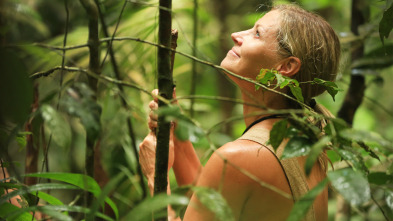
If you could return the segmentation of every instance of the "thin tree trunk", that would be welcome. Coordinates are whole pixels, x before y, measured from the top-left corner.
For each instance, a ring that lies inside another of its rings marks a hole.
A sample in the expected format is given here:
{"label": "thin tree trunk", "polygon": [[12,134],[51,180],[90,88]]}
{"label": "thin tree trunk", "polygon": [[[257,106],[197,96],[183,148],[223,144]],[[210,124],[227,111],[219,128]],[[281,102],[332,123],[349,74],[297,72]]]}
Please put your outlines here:
{"label": "thin tree trunk", "polygon": [[[338,113],[338,117],[344,119],[348,124],[352,125],[355,113],[358,108],[361,104],[363,99],[366,87],[365,82],[365,76],[357,74],[351,70],[351,80],[350,85],[343,103]],[[355,35],[359,35],[359,26],[363,25],[366,21],[365,15],[361,11],[367,10],[365,0],[352,0],[351,17],[351,30]],[[345,201],[341,196],[337,196],[337,211],[335,216],[335,220],[342,221],[350,221],[351,208],[348,202]],[[352,46],[353,50],[351,54],[351,60],[352,62],[362,57],[364,53],[364,46],[363,42],[355,42]]]}
{"label": "thin tree trunk", "polygon": [[[338,117],[344,119],[347,123],[352,124],[355,113],[358,108],[361,104],[364,96],[365,88],[366,90],[365,80],[364,76],[353,72],[351,74],[351,82],[347,93],[344,101],[338,113]],[[352,0],[351,30],[355,35],[359,35],[359,26],[363,25],[367,21],[362,12],[367,4],[362,0]],[[352,62],[362,57],[364,52],[364,46],[363,42],[355,42],[352,46],[353,50],[351,56],[351,60]]]}
{"label": "thin tree trunk", "polygon": [[[99,15],[97,5],[91,0],[80,0],[88,16],[88,36],[89,58],[89,71],[90,71],[96,74],[100,74],[100,61],[99,38],[98,19]],[[94,159],[95,155],[95,144],[98,136],[92,134],[87,131],[86,136],[86,143],[85,168],[85,172],[89,177],[94,177],[94,173],[95,163]],[[95,100],[97,97],[98,83],[97,79],[89,76],[88,80],[90,88],[94,91],[95,95]],[[85,206],[90,207],[94,196],[90,193],[86,193],[85,198]]]}
{"label": "thin tree trunk", "polygon": [[[167,177],[168,169],[169,144],[170,134],[170,122],[165,121],[165,116],[159,116],[158,121],[156,155],[154,185],[154,194],[165,193],[167,189],[168,181]],[[158,48],[158,87],[160,96],[161,96],[167,99],[172,99],[173,87],[174,88],[171,70],[171,54],[170,50],[163,48]],[[163,45],[169,48],[171,45],[171,18],[172,0],[160,0],[159,3],[160,7],[159,12],[159,22],[158,41],[160,45]],[[159,100],[159,107],[161,108],[167,105]],[[160,220],[166,220],[167,214],[164,219]]]}

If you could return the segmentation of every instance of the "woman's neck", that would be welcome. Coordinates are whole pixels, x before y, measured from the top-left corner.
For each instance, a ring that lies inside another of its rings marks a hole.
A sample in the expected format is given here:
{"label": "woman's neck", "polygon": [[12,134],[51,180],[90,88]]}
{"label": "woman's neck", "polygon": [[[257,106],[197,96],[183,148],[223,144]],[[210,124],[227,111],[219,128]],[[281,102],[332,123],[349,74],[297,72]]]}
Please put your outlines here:
{"label": "woman's neck", "polygon": [[[247,127],[253,122],[263,117],[268,116],[273,114],[271,113],[262,113],[268,110],[277,110],[284,109],[288,108],[286,103],[283,97],[273,92],[266,91],[262,92],[261,90],[256,91],[244,90],[242,93],[242,98],[245,103],[243,106],[243,114],[245,123]],[[273,125],[276,120],[272,119],[265,122],[265,123]],[[247,103],[253,104],[257,104],[259,106],[253,105],[247,105]]]}

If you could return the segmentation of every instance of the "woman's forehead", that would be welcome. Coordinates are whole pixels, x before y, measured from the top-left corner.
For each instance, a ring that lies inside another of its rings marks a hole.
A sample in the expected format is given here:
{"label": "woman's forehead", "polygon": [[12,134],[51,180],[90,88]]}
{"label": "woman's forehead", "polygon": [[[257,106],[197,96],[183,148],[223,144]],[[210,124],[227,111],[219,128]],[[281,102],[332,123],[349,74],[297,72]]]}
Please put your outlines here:
{"label": "woman's forehead", "polygon": [[263,29],[272,29],[274,30],[278,28],[279,23],[280,19],[279,18],[280,14],[279,11],[275,10],[271,11],[270,11],[267,13],[262,17],[255,23],[255,27]]}

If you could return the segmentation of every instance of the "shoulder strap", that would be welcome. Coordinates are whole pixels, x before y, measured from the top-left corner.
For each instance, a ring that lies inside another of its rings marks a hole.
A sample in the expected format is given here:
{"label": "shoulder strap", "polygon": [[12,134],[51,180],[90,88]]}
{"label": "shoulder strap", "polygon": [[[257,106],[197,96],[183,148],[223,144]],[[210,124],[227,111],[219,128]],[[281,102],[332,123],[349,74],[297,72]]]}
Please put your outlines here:
{"label": "shoulder strap", "polygon": [[[270,131],[267,129],[254,127],[253,129],[248,131],[238,139],[244,140],[248,140],[253,141],[260,144],[264,147],[271,151],[276,158],[280,164],[283,170],[286,177],[295,202],[296,201],[309,191],[305,175],[302,171],[302,169],[299,164],[296,158],[292,158],[281,160],[279,159],[283,153],[284,145],[280,145],[280,146],[275,153],[274,149],[270,145],[266,145],[266,141],[269,139],[269,135]],[[309,210],[307,214],[303,219],[305,221],[315,221],[315,215],[313,205]]]}

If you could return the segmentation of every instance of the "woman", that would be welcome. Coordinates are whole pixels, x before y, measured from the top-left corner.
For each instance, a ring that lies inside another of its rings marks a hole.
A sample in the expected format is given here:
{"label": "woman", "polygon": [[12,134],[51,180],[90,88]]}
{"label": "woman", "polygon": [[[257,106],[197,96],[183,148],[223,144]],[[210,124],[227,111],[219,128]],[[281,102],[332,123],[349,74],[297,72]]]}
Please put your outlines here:
{"label": "woman", "polygon": [[[304,169],[305,157],[294,158],[290,161],[279,161],[277,156],[285,145],[285,140],[280,146],[276,154],[265,144],[269,137],[269,133],[274,123],[284,116],[254,115],[262,110],[254,106],[243,105],[243,111],[247,131],[242,137],[219,148],[211,157],[202,169],[192,145],[189,141],[182,142],[172,135],[170,163],[168,167],[173,167],[179,186],[189,184],[219,189],[232,210],[236,220],[286,220],[292,208],[295,199],[314,187],[326,177],[326,159],[315,164],[309,176],[304,176]],[[255,79],[262,68],[278,70],[283,76],[291,77],[301,82],[312,81],[315,77],[330,81],[334,80],[338,69],[340,50],[340,46],[338,38],[329,24],[320,17],[293,5],[278,5],[256,22],[254,28],[232,34],[234,45],[222,62],[221,66],[234,73],[250,79]],[[229,75],[231,79],[239,86],[245,103],[258,103],[268,108],[277,110],[299,108],[295,103],[279,94],[269,91],[255,90],[254,84]],[[148,157],[155,148],[155,137],[151,132],[140,145],[140,159],[142,167],[149,180],[150,188],[152,188],[154,165],[148,162]],[[193,195],[183,220],[214,220],[214,214],[198,202],[197,196]],[[310,220],[327,220],[327,187],[315,200],[305,219]],[[321,86],[305,83],[301,85],[305,103],[313,106],[314,110],[321,113],[323,109],[318,105],[312,105],[312,98],[321,94],[325,89]],[[157,116],[150,114],[149,128],[153,130],[157,125]],[[157,108],[157,101],[152,101],[149,106],[153,110]],[[280,190],[275,191],[258,181],[269,185]],[[292,195],[293,197],[284,197],[279,191]],[[280,91],[290,95],[290,91],[284,88]]]}

